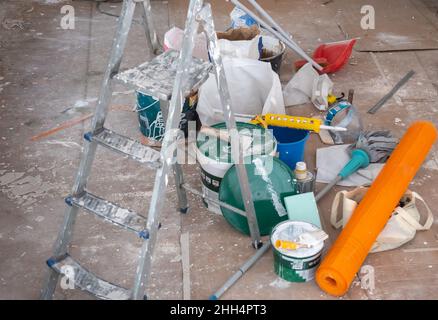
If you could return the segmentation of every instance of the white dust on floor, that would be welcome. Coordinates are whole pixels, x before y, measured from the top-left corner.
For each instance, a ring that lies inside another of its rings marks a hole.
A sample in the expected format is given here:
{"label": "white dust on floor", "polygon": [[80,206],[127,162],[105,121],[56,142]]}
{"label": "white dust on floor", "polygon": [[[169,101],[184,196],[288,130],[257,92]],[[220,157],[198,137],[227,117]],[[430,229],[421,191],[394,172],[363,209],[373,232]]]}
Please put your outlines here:
{"label": "white dust on floor", "polygon": [[431,159],[425,162],[423,166],[423,167],[427,169],[432,170],[438,171],[438,152],[433,152],[431,156]]}
{"label": "white dust on floor", "polygon": [[41,175],[26,175],[26,172],[20,172],[1,170],[0,173],[0,191],[6,195],[11,200],[18,205],[23,206],[28,206],[34,204],[41,197],[45,196],[48,191],[56,187],[42,179]]}
{"label": "white dust on floor", "polygon": [[79,143],[73,141],[55,140],[49,140],[44,142],[47,144],[54,145],[60,145],[64,147],[71,148],[77,148],[82,149],[82,146],[78,144]]}
{"label": "white dust on floor", "polygon": [[380,42],[385,43],[389,45],[393,45],[408,44],[413,42],[409,37],[405,36],[403,36],[391,33],[384,32],[380,32],[377,34],[377,38]]}
{"label": "white dust on floor", "polygon": [[276,279],[269,284],[272,287],[280,289],[285,289],[290,287],[291,285],[291,283],[281,278],[277,277]]}

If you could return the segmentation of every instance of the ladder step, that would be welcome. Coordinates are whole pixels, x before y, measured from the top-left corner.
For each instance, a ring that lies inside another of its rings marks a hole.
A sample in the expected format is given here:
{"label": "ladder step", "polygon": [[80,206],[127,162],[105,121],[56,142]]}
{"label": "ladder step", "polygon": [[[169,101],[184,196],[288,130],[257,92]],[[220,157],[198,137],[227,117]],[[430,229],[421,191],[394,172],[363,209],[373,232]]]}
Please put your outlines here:
{"label": "ladder step", "polygon": [[135,140],[121,135],[112,131],[105,128],[97,134],[88,133],[84,136],[89,141],[93,140],[105,147],[117,152],[124,154],[133,159],[141,163],[147,164],[153,168],[157,168],[161,166],[161,156],[160,152],[150,147],[146,146]]}
{"label": "ladder step", "polygon": [[[114,79],[119,81],[137,90],[146,95],[152,96],[161,100],[170,100],[172,93],[178,65],[180,51],[169,50],[156,57],[152,60],[144,63],[137,67],[127,70],[116,75]],[[191,91],[196,91],[207,79],[212,66],[210,62],[193,57],[187,81],[187,91],[183,93],[188,97]]]}
{"label": "ladder step", "polygon": [[146,225],[146,218],[128,209],[122,208],[115,204],[91,194],[85,191],[80,197],[70,196],[66,198],[66,203],[88,211],[114,224],[135,232],[142,238],[146,239],[149,237],[149,233],[147,229],[145,229]]}
{"label": "ladder step", "polygon": [[126,289],[101,279],[83,267],[70,256],[67,254],[60,258],[50,258],[47,262],[48,266],[60,274],[66,276],[70,281],[74,279],[73,284],[68,288],[74,289],[78,288],[91,294],[101,299],[110,300],[126,300],[130,299],[131,295],[130,291]]}

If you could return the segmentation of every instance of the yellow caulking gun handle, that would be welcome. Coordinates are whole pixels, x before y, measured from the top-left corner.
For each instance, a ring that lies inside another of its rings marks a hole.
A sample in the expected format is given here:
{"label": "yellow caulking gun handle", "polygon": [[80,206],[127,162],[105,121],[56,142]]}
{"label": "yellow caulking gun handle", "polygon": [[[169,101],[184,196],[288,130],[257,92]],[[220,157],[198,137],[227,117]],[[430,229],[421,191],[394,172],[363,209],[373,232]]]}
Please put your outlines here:
{"label": "yellow caulking gun handle", "polygon": [[293,116],[281,114],[266,114],[264,117],[267,124],[274,126],[286,127],[298,129],[313,131],[317,133],[320,131],[320,127],[322,123],[321,119]]}

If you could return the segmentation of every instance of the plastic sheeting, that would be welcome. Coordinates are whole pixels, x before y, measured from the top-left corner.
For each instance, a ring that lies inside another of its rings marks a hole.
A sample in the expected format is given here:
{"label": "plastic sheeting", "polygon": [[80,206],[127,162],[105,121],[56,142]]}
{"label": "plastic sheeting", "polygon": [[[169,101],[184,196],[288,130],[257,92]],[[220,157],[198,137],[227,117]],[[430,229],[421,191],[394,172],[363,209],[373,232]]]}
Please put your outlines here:
{"label": "plastic sheeting", "polygon": [[[284,114],[285,110],[282,89],[279,77],[271,68],[269,63],[251,59],[242,59],[225,57],[223,61],[226,76],[231,98],[232,107],[237,121],[248,122],[252,116],[259,114],[271,113]],[[199,93],[199,100],[197,110],[201,121],[205,126],[224,121],[221,104],[215,77],[212,73],[209,78],[201,87]]]}

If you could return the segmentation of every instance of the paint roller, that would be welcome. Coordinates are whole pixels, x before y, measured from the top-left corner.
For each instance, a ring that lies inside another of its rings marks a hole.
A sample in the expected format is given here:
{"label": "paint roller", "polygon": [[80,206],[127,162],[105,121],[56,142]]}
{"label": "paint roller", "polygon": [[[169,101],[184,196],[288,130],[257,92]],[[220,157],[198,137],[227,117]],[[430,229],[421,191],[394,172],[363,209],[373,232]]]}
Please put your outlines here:
{"label": "paint roller", "polygon": [[427,121],[417,121],[409,128],[359,205],[322,262],[316,273],[316,281],[320,288],[331,295],[338,296],[344,295],[348,289],[355,275],[358,271],[377,237],[383,229],[395,208],[426,157],[437,137],[437,131],[432,123]]}

